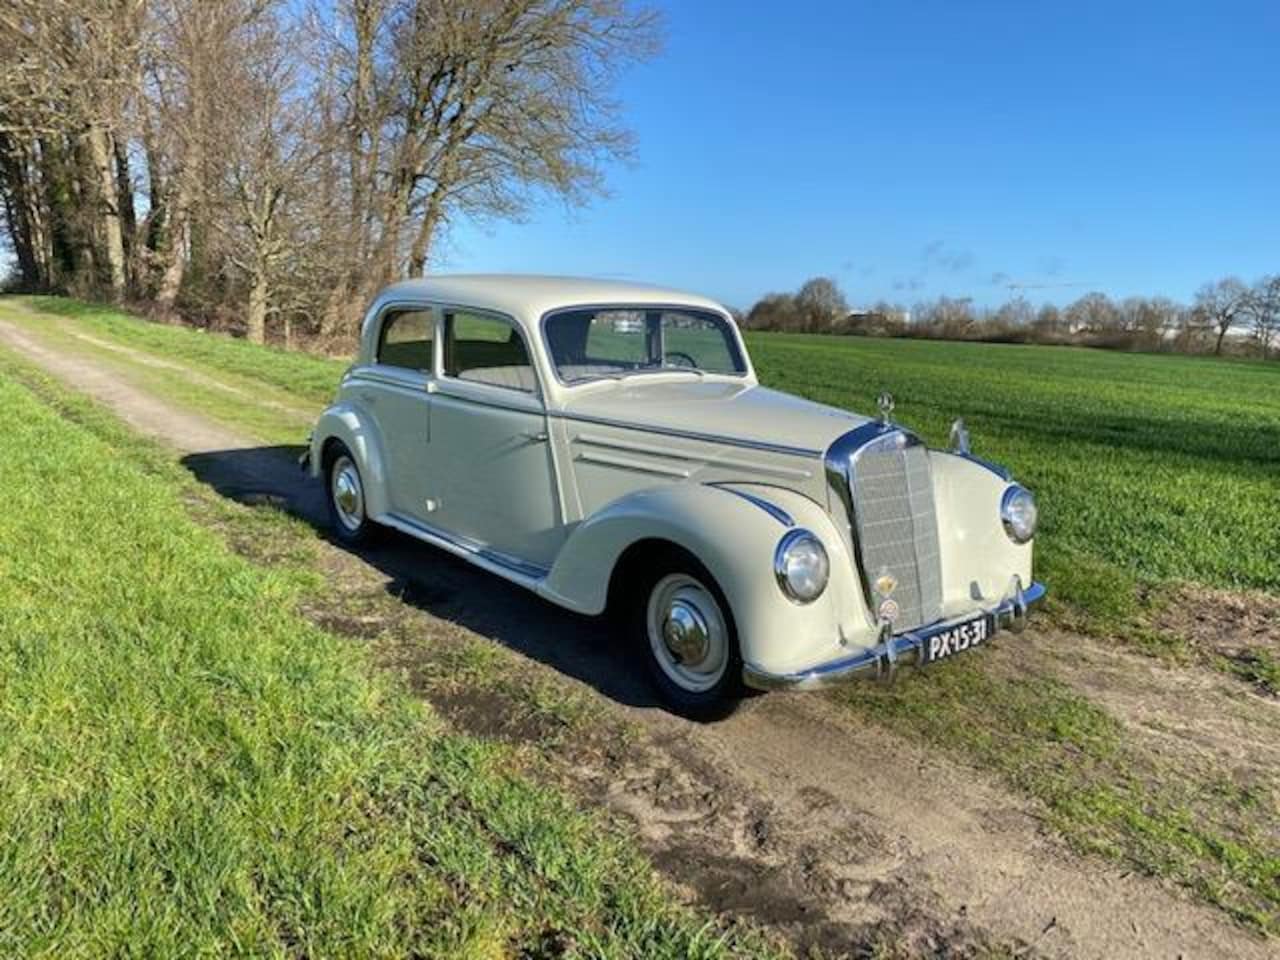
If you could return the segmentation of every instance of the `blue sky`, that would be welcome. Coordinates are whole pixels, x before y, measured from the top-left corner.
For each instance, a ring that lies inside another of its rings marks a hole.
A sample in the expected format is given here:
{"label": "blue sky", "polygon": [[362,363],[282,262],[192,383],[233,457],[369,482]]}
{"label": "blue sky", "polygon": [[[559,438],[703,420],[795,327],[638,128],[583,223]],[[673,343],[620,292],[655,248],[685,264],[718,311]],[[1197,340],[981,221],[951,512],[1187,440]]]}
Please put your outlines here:
{"label": "blue sky", "polygon": [[610,196],[572,212],[553,199],[535,207],[526,223],[457,224],[438,269],[550,272],[626,277],[691,288],[745,308],[766,291],[793,289],[812,274],[834,275],[855,304],[883,298],[908,303],[946,293],[992,304],[1007,298],[1007,282],[1053,285],[1026,291],[1031,299],[1066,302],[1094,288],[1116,296],[1156,292],[1186,300],[1203,281],[1234,273],[1249,279],[1280,270],[1280,2],[929,2],[774,3],[664,0],[667,46],[655,60],[630,70],[619,91],[638,144],[636,163],[609,171]]}

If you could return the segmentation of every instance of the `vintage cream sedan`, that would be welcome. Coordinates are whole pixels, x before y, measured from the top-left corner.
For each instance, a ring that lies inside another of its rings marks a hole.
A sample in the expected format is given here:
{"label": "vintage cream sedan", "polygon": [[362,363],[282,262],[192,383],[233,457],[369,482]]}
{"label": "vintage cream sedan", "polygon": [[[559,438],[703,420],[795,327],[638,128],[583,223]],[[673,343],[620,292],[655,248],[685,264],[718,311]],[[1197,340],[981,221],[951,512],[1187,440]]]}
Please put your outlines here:
{"label": "vintage cream sedan", "polygon": [[573,612],[619,614],[662,695],[680,712],[708,715],[724,711],[747,689],[804,688],[856,677],[885,677],[901,662],[924,665],[986,643],[1000,629],[1020,630],[1045,588],[1031,579],[1036,502],[1006,471],[970,454],[962,422],[953,427],[950,451],[931,449],[891,419],[892,399],[883,395],[877,419],[825,406],[760,386],[738,329],[723,306],[697,295],[633,284],[550,276],[436,276],[387,286],[364,319],[358,359],[342,379],[335,402],[319,418],[303,461],[325,483],[336,538],[358,544],[380,524],[460,556]]}

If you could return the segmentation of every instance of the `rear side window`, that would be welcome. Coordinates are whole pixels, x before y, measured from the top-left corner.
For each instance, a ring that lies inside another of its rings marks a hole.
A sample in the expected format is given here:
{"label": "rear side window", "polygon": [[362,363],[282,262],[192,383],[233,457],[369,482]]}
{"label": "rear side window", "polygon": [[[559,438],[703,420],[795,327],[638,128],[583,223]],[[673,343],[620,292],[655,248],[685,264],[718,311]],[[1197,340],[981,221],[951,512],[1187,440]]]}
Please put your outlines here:
{"label": "rear side window", "polygon": [[429,373],[433,371],[433,340],[434,330],[431,310],[415,309],[393,312],[385,319],[381,330],[376,360],[380,364]]}
{"label": "rear side window", "polygon": [[457,311],[446,314],[445,373],[458,379],[529,392],[537,392],[537,382],[525,344],[519,333],[510,323],[495,317]]}

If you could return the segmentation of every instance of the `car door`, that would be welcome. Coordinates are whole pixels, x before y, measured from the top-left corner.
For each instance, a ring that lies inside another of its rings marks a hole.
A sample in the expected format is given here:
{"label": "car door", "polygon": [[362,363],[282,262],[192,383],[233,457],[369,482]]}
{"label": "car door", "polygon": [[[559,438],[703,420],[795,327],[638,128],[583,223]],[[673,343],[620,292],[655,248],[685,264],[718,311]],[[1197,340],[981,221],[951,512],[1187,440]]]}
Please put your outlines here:
{"label": "car door", "polygon": [[445,308],[443,312],[442,374],[432,397],[430,496],[436,500],[436,510],[428,522],[510,559],[544,568],[550,565],[564,537],[544,407],[538,379],[521,331],[507,318],[491,313]]}
{"label": "car door", "polygon": [[381,315],[373,364],[362,372],[361,401],[371,412],[381,433],[388,478],[388,491],[391,511],[422,520],[428,516],[427,491],[431,466],[428,448],[431,436],[431,388],[434,380],[438,317],[430,306],[410,304],[389,307]]}

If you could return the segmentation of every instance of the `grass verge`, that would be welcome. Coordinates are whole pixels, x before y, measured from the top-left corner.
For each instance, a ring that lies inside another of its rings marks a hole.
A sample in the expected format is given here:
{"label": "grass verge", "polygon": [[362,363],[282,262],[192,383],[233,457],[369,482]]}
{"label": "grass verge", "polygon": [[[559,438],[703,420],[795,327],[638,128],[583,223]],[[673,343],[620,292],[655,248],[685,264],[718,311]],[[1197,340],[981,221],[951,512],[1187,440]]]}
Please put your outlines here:
{"label": "grass verge", "polygon": [[11,425],[0,470],[10,504],[0,519],[0,812],[0,953],[13,956],[190,955],[224,952],[269,956],[723,956],[760,947],[678,908],[625,840],[563,798],[518,774],[508,749],[447,732],[428,709],[371,669],[349,644],[309,624],[296,609],[310,583],[300,564],[259,568],[230,553],[217,536],[187,518],[178,468],[157,455],[148,461],[107,442],[114,428],[96,408],[65,397],[57,410],[14,380],[8,362],[0,396]]}

